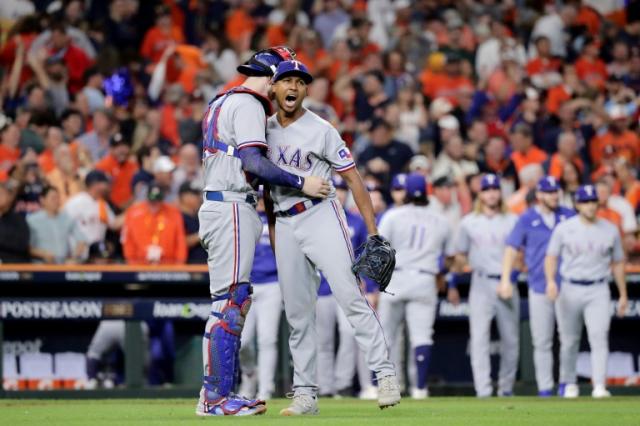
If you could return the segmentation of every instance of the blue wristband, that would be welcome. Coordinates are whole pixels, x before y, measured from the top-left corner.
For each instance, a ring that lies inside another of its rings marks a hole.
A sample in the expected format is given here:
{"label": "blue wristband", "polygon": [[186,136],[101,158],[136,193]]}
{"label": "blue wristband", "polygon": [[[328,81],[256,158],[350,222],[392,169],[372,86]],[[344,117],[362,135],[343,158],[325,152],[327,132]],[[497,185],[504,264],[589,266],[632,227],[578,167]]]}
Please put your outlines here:
{"label": "blue wristband", "polygon": [[516,284],[518,282],[519,274],[520,276],[520,271],[516,270],[512,270],[510,274],[510,281],[512,284]]}

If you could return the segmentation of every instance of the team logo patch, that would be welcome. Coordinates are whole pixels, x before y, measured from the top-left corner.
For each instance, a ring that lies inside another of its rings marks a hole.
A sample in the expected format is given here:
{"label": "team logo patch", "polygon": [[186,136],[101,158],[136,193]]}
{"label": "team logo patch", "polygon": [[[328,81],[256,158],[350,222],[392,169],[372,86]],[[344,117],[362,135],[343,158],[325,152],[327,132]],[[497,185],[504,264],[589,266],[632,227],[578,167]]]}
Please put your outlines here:
{"label": "team logo patch", "polygon": [[341,159],[351,159],[352,157],[352,156],[349,149],[347,148],[343,148],[338,151],[338,154]]}

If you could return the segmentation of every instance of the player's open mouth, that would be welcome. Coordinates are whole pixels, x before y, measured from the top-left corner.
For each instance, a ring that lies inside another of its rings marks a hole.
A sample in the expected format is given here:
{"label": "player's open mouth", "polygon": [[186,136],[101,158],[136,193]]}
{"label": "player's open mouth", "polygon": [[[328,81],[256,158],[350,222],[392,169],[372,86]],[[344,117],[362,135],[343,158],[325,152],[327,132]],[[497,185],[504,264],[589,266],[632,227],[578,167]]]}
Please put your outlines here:
{"label": "player's open mouth", "polygon": [[284,101],[285,106],[289,108],[293,108],[295,105],[297,99],[297,95],[293,94],[290,94],[286,96]]}

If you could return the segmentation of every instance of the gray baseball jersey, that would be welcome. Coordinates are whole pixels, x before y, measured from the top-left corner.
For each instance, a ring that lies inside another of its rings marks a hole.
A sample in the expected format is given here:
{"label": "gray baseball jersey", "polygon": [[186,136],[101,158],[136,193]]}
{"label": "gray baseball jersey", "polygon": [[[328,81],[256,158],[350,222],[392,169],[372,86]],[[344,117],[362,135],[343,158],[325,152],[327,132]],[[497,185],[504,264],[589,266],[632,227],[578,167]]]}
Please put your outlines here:
{"label": "gray baseball jersey", "polygon": [[463,218],[458,231],[456,246],[457,253],[468,253],[469,263],[474,271],[483,272],[490,274],[501,274],[502,262],[506,239],[517,221],[517,217],[512,214],[500,214],[490,217],[482,214],[472,213],[467,215]]}
{"label": "gray baseball jersey", "polygon": [[560,273],[563,279],[584,280],[594,280],[607,278],[611,275],[610,263],[624,260],[624,254],[618,229],[608,221],[598,218],[594,224],[585,224],[578,215],[558,225],[553,232],[547,250],[547,254],[561,257]]}
{"label": "gray baseball jersey", "polygon": [[469,262],[473,271],[469,293],[469,316],[471,364],[476,394],[480,397],[491,396],[492,390],[490,353],[491,325],[494,316],[500,335],[500,367],[498,377],[498,395],[508,395],[512,393],[516,375],[519,351],[519,294],[516,290],[510,302],[498,299],[497,288],[499,284],[506,239],[517,221],[516,215],[508,214],[501,214],[490,217],[479,213],[471,213],[462,219],[457,238],[456,247],[458,252],[468,254]]}
{"label": "gray baseball jersey", "polygon": [[[335,198],[335,192],[332,188],[329,199],[293,216],[276,218],[275,247],[279,281],[282,292],[286,316],[291,328],[289,343],[294,365],[293,389],[296,394],[317,394],[317,339],[315,311],[319,281],[316,268],[320,269],[326,278],[337,301],[355,331],[356,340],[366,354],[369,368],[376,372],[378,378],[394,375],[395,371],[388,355],[388,349],[380,324],[359,288],[358,280],[351,270],[354,255],[348,231],[348,226],[343,208]],[[271,160],[280,167],[303,176],[315,175],[330,180],[332,170],[343,171],[355,167],[349,151],[337,132],[329,123],[310,111],[306,111],[303,115],[285,128],[280,127],[275,116],[270,118],[267,125],[267,138]],[[275,187],[271,194],[277,211],[287,210],[295,204],[309,199],[299,191]]]}
{"label": "gray baseball jersey", "polygon": [[[548,255],[561,257],[560,273],[562,278],[562,286],[556,304],[556,312],[560,342],[560,382],[570,384],[576,383],[576,366],[583,326],[586,325],[591,351],[592,381],[594,385],[605,386],[608,354],[608,336],[611,317],[610,310],[610,301],[611,297],[608,283],[611,272],[610,263],[624,260],[624,254],[618,229],[608,221],[599,219],[594,223],[585,223],[578,215],[558,225],[553,232],[547,251]],[[580,280],[582,284],[572,283]]]}
{"label": "gray baseball jersey", "polygon": [[[355,166],[351,153],[337,131],[331,124],[307,109],[304,114],[293,123],[284,128],[279,123],[275,115],[269,118],[267,124],[268,155],[272,162],[284,170],[304,177],[309,176],[318,176],[330,182],[333,170],[340,172],[345,171]],[[292,188],[274,187],[271,192],[275,211],[286,211],[295,204],[309,199],[302,191]],[[333,187],[328,197],[330,200],[335,198],[335,191]]]}
{"label": "gray baseball jersey", "polygon": [[[220,108],[217,120],[217,130],[219,139],[226,144],[236,148],[255,146],[266,148],[265,128],[266,116],[263,106],[254,96],[246,93],[235,93],[224,100],[224,106]],[[214,152],[206,150],[203,153],[204,183],[204,191],[222,191],[249,192],[253,190],[248,183],[239,158],[230,156],[220,151]],[[225,97],[221,97],[211,106],[204,120],[205,126],[209,126],[213,124],[215,107]]]}

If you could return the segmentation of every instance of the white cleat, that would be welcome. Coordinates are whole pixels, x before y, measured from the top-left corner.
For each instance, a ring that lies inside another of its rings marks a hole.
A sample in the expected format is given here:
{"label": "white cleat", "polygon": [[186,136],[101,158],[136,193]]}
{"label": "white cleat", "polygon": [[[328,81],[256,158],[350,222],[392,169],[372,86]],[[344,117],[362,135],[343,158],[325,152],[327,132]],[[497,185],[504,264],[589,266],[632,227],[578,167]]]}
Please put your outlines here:
{"label": "white cleat", "polygon": [[598,399],[603,398],[607,398],[611,397],[611,393],[606,389],[604,385],[596,385],[593,390],[591,395],[593,396],[591,397]]}
{"label": "white cleat", "polygon": [[377,387],[371,385],[361,390],[359,394],[359,399],[364,400],[377,400],[378,398],[378,391]]}
{"label": "white cleat", "polygon": [[579,396],[579,388],[577,384],[567,384],[565,388],[563,397],[571,399],[576,398]]}
{"label": "white cleat", "polygon": [[429,393],[427,388],[422,389],[416,388],[412,388],[411,393],[411,398],[417,400],[423,400],[428,398],[429,397]]}
{"label": "white cleat", "polygon": [[317,403],[317,397],[311,395],[303,394],[298,394],[293,396],[293,400],[289,407],[285,408],[280,411],[280,415],[285,416],[314,415],[318,415],[319,411]]}
{"label": "white cleat", "polygon": [[396,405],[400,403],[401,397],[398,383],[395,375],[378,378],[378,406],[382,409]]}

